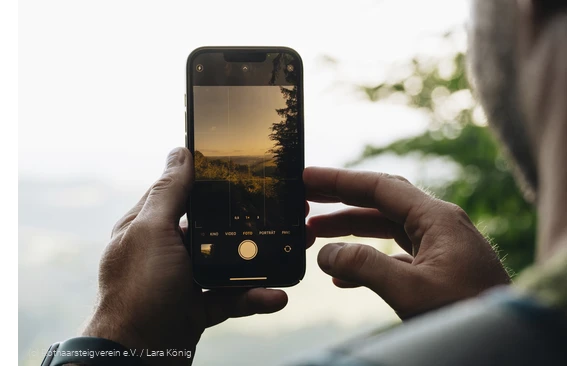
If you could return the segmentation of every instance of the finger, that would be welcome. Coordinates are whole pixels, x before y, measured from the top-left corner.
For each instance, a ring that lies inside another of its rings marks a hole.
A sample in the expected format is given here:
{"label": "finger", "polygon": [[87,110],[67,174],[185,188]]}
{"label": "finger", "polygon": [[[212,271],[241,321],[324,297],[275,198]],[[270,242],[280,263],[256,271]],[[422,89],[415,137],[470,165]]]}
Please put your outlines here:
{"label": "finger", "polygon": [[194,179],[194,174],[193,161],[190,151],[184,148],[175,148],[168,156],[165,170],[162,176],[153,185],[141,211],[138,215],[137,219],[149,220],[152,224],[156,223],[168,226],[172,224],[175,228],[180,218],[185,213],[187,200],[190,193]]}
{"label": "finger", "polygon": [[126,228],[136,217],[141,210],[150,192],[151,188],[149,188],[143,195],[134,207],[131,208],[121,219],[117,221],[113,228],[111,235],[112,238],[116,236]]}
{"label": "finger", "polygon": [[316,239],[316,237],[313,231],[310,226],[306,226],[306,232],[305,230],[306,236],[306,249],[310,248],[314,243]]}
{"label": "finger", "polygon": [[334,285],[340,288],[354,288],[361,287],[361,285],[359,284],[354,283],[346,281],[333,277],[332,276],[332,281]]}
{"label": "finger", "polygon": [[420,206],[429,201],[430,196],[412,185],[405,178],[378,173],[328,168],[310,167],[304,170],[303,179],[306,187],[307,199],[311,201],[324,202],[342,202],[349,205],[362,207],[377,208],[391,220],[404,224],[411,210]]}
{"label": "finger", "polygon": [[387,239],[394,239],[399,245],[403,249],[408,253],[412,253],[412,244],[402,225],[396,223],[390,220],[376,209],[360,208],[349,208],[329,214],[314,216],[309,220],[308,225],[311,229],[316,237],[339,237],[351,235],[362,237],[369,237]]}
{"label": "finger", "polygon": [[[310,248],[314,243],[316,239],[316,237],[314,233],[309,226],[305,226],[306,230],[305,232],[306,234],[306,249]],[[310,207],[308,201],[305,201],[305,217],[307,217],[310,211]]]}
{"label": "finger", "polygon": [[[334,285],[340,288],[352,288],[361,287],[361,285],[356,283],[342,280],[338,278],[332,277],[331,279]],[[400,253],[398,254],[394,254],[389,257],[391,257],[400,261],[411,264],[414,259],[411,255],[404,253]]]}
{"label": "finger", "polygon": [[188,230],[188,221],[186,217],[184,217],[180,219],[179,226],[183,235],[186,235]]}
{"label": "finger", "polygon": [[398,253],[400,254],[396,254],[389,256],[397,260],[410,264],[412,264],[414,260],[414,257],[406,253]]}
{"label": "finger", "polygon": [[180,230],[181,236],[184,241],[187,240],[188,236],[187,237],[188,232],[188,228],[186,227],[180,227]]}
{"label": "finger", "polygon": [[188,232],[188,225],[186,221],[186,219],[181,219],[179,223],[179,228],[182,240],[186,245],[188,252],[190,252],[190,245],[188,245],[188,239],[189,241]]}
{"label": "finger", "polygon": [[[415,292],[418,279],[418,273],[413,265],[380,252],[370,246],[358,244],[335,243],[324,246],[319,253],[317,260],[319,265],[324,272],[339,280],[352,284],[366,286],[375,292],[391,306],[401,308],[401,304],[408,303]],[[336,281],[343,285],[340,281]]]}
{"label": "finger", "polygon": [[314,192],[310,192],[310,196],[308,193],[307,198],[307,199],[312,202],[321,203],[336,203],[340,202],[340,198],[336,196],[321,194],[323,193]]}
{"label": "finger", "polygon": [[258,288],[247,290],[212,290],[204,292],[203,296],[206,313],[206,327],[210,327],[220,323],[229,318],[243,317],[255,314],[263,314],[276,312],[284,308],[288,302],[288,298],[285,292],[281,290]]}
{"label": "finger", "polygon": [[[338,278],[332,277],[332,281],[334,285],[340,288],[354,288],[361,287],[361,285],[354,283],[342,280]],[[393,255],[390,256],[396,259],[407,263],[411,263],[414,259],[413,257],[405,253],[402,253]]]}

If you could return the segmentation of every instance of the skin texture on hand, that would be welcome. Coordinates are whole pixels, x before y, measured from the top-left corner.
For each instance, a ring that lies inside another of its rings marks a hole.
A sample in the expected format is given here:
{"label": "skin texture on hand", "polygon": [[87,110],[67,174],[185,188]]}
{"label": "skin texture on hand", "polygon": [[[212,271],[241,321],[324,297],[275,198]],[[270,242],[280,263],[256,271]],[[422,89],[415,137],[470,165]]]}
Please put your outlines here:
{"label": "skin texture on hand", "polygon": [[408,254],[388,256],[367,245],[338,243],[327,244],[318,254],[318,263],[322,270],[333,277],[334,284],[343,288],[366,286],[374,291],[395,310],[400,317],[405,319],[459,300],[472,297],[493,286],[510,283],[510,279],[493,248],[475,227],[465,212],[457,206],[432,197],[417,188],[401,177],[378,173],[312,167],[305,169],[304,178],[308,201],[327,203],[341,202],[353,207],[333,213],[312,217],[308,223],[308,227],[316,237],[337,237],[350,235],[389,239],[394,239]]}
{"label": "skin texture on hand", "polygon": [[[186,228],[180,227],[179,221],[185,212],[187,201],[194,179],[193,157],[187,149],[179,148],[172,151],[168,157],[164,173],[151,187],[137,204],[115,225],[110,242],[106,248],[100,263],[98,298],[96,309],[83,334],[113,340],[131,349],[159,351],[170,349],[191,351],[193,357],[196,345],[205,328],[218,324],[231,317],[238,317],[261,313],[272,313],[282,309],[288,301],[285,291],[258,288],[248,289],[202,291],[192,280],[191,262],[183,241]],[[180,357],[143,357],[148,365],[191,365],[192,358]],[[314,237],[309,236],[309,242],[314,241]]]}

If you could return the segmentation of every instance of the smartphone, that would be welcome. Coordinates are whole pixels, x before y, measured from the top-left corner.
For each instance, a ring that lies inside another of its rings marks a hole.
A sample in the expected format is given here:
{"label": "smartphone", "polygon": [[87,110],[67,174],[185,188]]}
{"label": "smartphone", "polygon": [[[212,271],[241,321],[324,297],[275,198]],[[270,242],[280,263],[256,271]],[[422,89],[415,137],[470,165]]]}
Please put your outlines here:
{"label": "smartphone", "polygon": [[188,211],[190,252],[195,282],[204,288],[243,287],[286,287],[298,284],[305,274],[305,194],[302,179],[304,164],[303,72],[301,56],[293,49],[282,47],[203,47],[195,50],[188,56],[185,126],[186,145],[194,156],[195,181],[188,205]]}

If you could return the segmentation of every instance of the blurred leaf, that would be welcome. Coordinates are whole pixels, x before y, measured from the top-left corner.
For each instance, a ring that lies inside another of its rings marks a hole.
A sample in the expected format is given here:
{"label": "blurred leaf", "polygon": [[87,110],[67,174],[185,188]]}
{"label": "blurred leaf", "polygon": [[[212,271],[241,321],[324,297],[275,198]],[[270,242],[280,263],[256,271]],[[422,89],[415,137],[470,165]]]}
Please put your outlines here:
{"label": "blurred leaf", "polygon": [[373,87],[360,87],[361,90],[365,92],[368,97],[371,101],[375,101],[379,99],[379,93],[382,88],[386,88],[386,85],[383,83]]}
{"label": "blurred leaf", "polygon": [[[505,259],[505,265],[514,272],[519,272],[533,261],[535,241],[536,219],[535,209],[525,201],[511,174],[510,165],[488,128],[474,124],[473,111],[478,107],[474,100],[469,106],[462,102],[469,93],[470,86],[466,77],[465,53],[456,53],[451,60],[432,60],[429,68],[429,62],[414,58],[409,61],[413,67],[412,74],[403,79],[360,88],[371,101],[378,101],[399,93],[406,95],[406,106],[428,112],[430,120],[429,130],[420,135],[392,142],[382,146],[366,146],[361,156],[347,165],[355,165],[367,159],[386,154],[402,156],[414,154],[423,158],[435,156],[451,159],[460,169],[450,182],[439,185],[428,182],[421,182],[443,199],[461,206],[484,234],[491,240]],[[441,77],[440,64],[446,61],[453,61],[454,71],[447,77]],[[452,37],[453,33],[447,32],[444,37]]]}

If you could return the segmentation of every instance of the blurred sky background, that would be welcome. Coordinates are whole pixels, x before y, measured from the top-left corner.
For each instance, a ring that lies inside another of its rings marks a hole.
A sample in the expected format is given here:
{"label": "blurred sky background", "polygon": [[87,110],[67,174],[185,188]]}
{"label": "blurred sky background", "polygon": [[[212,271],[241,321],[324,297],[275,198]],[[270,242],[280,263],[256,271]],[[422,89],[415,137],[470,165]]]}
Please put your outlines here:
{"label": "blurred sky background", "polygon": [[[19,3],[19,358],[21,365],[40,365],[41,355],[51,343],[77,335],[85,319],[90,315],[95,296],[99,256],[109,239],[111,228],[162,172],[167,152],[184,144],[184,119],[185,65],[188,54],[197,47],[208,45],[280,45],[295,48],[304,59],[305,83],[306,165],[340,166],[356,158],[366,144],[378,144],[419,133],[428,126],[424,115],[387,101],[371,103],[355,85],[380,82],[392,71],[392,67],[416,54],[453,53],[436,40],[443,32],[464,27],[469,7],[467,0],[353,1],[276,2],[272,1],[169,1],[99,1],[23,1]],[[337,290],[316,265],[316,254],[322,245],[331,241],[319,240],[308,253],[307,273],[300,285],[287,290],[290,304],[277,314],[232,320],[206,331],[198,347],[194,363],[209,365],[277,365],[303,359],[319,350],[396,320],[392,310],[377,296],[365,289]],[[429,175],[443,178],[450,167],[444,164],[419,165],[408,159],[386,157],[371,160],[359,167],[402,175],[413,181]],[[312,205],[312,214],[330,211],[340,206]],[[385,244],[376,240],[359,240],[382,248]],[[460,39],[459,47],[464,48],[466,39]]]}

